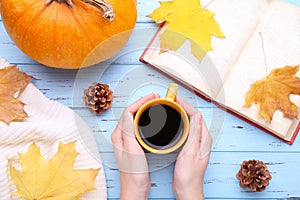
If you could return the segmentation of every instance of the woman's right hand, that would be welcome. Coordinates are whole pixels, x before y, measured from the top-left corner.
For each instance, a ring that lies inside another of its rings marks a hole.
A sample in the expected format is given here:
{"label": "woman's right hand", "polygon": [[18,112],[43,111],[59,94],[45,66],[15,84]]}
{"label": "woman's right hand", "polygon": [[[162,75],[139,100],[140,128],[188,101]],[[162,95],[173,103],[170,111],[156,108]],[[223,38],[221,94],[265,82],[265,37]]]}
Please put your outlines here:
{"label": "woman's right hand", "polygon": [[208,163],[210,156],[210,152],[212,144],[212,140],[207,128],[204,120],[200,112],[182,99],[176,96],[176,102],[180,104],[187,113],[190,119],[190,124],[189,135],[187,140],[185,144],[181,150],[177,158],[174,169],[173,184],[173,190],[177,199],[180,200],[197,200],[204,199],[203,186],[203,182],[204,176]]}
{"label": "woman's right hand", "polygon": [[151,184],[150,176],[146,156],[142,148],[137,141],[135,137],[134,128],[133,116],[142,105],[148,101],[155,98],[159,98],[159,95],[155,94],[150,94],[138,100],[126,108],[122,114],[118,123],[118,124],[112,134],[112,142],[114,146],[114,151],[118,164],[120,172],[121,189],[120,196],[120,200],[128,200],[126,199],[135,200],[135,199],[140,200],[147,199]]}

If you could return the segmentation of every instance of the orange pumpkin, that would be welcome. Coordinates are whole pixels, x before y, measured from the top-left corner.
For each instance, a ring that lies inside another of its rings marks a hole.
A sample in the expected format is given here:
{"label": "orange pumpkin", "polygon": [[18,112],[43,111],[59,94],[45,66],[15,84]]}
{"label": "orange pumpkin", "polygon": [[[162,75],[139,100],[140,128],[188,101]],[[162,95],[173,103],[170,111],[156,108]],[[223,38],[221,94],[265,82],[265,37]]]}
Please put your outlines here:
{"label": "orange pumpkin", "polygon": [[1,0],[1,11],[2,17],[7,33],[19,48],[26,54],[33,59],[47,66],[59,68],[75,68],[86,67],[108,59],[112,57],[122,49],[128,40],[135,25],[137,14],[135,0],[48,0],[48,3],[43,0]]}

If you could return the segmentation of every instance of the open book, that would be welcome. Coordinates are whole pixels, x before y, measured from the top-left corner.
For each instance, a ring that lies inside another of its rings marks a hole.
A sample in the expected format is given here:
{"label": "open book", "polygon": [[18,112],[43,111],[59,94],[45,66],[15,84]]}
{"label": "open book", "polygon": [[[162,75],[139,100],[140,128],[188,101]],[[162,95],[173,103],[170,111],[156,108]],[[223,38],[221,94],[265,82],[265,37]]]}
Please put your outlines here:
{"label": "open book", "polygon": [[[141,61],[147,63],[186,85],[198,93],[242,118],[269,132],[288,143],[292,144],[298,132],[300,127],[298,119],[293,119],[285,118],[281,112],[276,111],[271,122],[265,121],[258,113],[257,104],[247,108],[244,107],[246,93],[250,88],[251,84],[260,79],[265,77],[275,68],[279,68],[289,65],[300,65],[300,8],[286,3],[274,0],[218,0],[209,4],[206,9],[215,13],[215,18],[225,35],[225,39],[212,37],[212,45],[214,49],[208,52],[204,58],[200,61],[191,54],[189,39],[176,51],[170,51],[162,52],[160,48],[160,40],[159,35],[166,29],[167,24],[162,25],[140,58]],[[300,106],[300,96],[290,95],[291,101]],[[202,6],[208,4],[211,0],[202,0]],[[264,54],[262,40],[260,33],[262,33],[265,52],[265,57]]]}

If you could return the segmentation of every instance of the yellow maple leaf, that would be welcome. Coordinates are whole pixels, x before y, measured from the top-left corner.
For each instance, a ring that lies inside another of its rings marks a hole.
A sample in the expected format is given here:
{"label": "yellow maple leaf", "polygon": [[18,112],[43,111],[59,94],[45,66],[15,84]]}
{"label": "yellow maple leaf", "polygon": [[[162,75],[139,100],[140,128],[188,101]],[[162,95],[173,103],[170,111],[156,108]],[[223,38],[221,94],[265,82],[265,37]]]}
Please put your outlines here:
{"label": "yellow maple leaf", "polygon": [[201,7],[200,0],[173,0],[175,1],[160,2],[160,7],[155,10],[150,14],[148,16],[153,19],[158,23],[160,23],[164,21],[168,23],[167,25],[167,29],[160,35],[161,43],[160,45],[162,49],[171,49],[176,51],[185,41],[186,39],[190,39],[192,54],[200,60],[203,58],[208,51],[213,49],[211,43],[211,38],[213,35],[220,38],[224,38],[225,37],[220,28],[219,24],[215,21],[214,17],[214,13],[208,10]]}
{"label": "yellow maple leaf", "polygon": [[2,69],[0,69],[0,121],[2,121],[8,124],[12,121],[20,121],[27,117],[27,115],[23,108],[24,104],[18,99],[13,97],[14,94],[19,91],[24,89],[30,81],[31,77],[26,74],[25,73],[18,70],[16,65],[12,66],[9,66]]}
{"label": "yellow maple leaf", "polygon": [[290,95],[293,94],[300,95],[300,78],[296,76],[297,71],[299,70],[299,66],[285,66],[285,67],[272,70],[269,75],[265,78],[259,80],[252,84],[250,90],[246,94],[245,106],[247,107],[254,103],[258,105],[259,113],[266,121],[271,121],[274,113],[277,109],[283,113],[285,117],[293,118],[297,118],[298,114],[298,108],[295,104],[290,101]]}
{"label": "yellow maple leaf", "polygon": [[22,171],[18,171],[14,166],[10,166],[10,174],[13,181],[17,188],[17,196],[26,200],[48,200],[52,199],[59,200],[75,200],[80,199],[83,193],[94,189],[94,181],[100,169],[89,169],[85,170],[81,169],[74,170],[73,167],[77,154],[75,147],[75,142],[71,142],[66,144],[59,143],[58,152],[47,162],[41,155],[39,147],[34,142],[29,148],[27,153],[23,154],[19,153],[20,161]]}

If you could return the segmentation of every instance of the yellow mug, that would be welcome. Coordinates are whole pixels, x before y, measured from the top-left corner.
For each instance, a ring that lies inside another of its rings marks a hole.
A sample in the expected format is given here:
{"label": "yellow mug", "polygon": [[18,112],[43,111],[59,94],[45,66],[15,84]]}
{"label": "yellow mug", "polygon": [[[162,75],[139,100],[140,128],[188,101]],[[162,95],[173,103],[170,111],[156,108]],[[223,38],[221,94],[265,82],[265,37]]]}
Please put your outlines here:
{"label": "yellow mug", "polygon": [[140,107],[135,116],[134,122],[135,128],[135,134],[136,138],[139,143],[146,151],[157,154],[165,154],[173,152],[180,148],[185,142],[188,136],[189,126],[189,120],[187,115],[185,111],[179,104],[175,102],[176,95],[178,90],[178,84],[171,83],[166,94],[165,98],[159,98],[153,99],[147,102]]}

